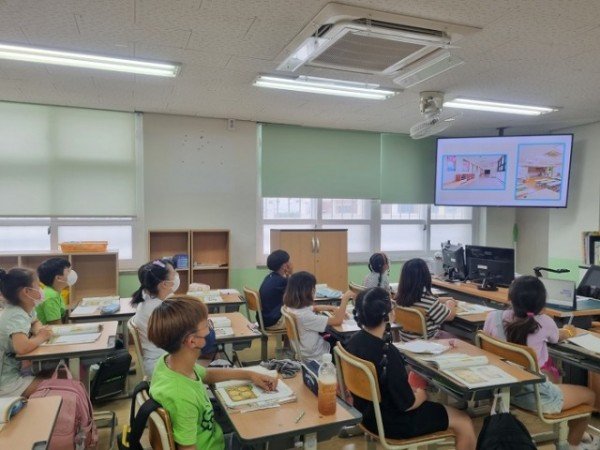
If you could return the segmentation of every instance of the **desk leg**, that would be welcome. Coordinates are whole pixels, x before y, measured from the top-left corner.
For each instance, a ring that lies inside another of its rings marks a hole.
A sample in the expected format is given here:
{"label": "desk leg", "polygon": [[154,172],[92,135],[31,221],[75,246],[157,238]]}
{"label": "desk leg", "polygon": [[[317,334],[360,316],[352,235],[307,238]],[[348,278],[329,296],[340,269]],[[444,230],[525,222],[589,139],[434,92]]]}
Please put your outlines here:
{"label": "desk leg", "polygon": [[304,443],[303,448],[306,450],[316,450],[317,448],[317,433],[308,433],[303,436],[303,441]]}
{"label": "desk leg", "polygon": [[77,357],[73,357],[69,359],[69,369],[72,375],[74,380],[80,380],[80,358]]}
{"label": "desk leg", "polygon": [[268,337],[266,334],[262,334],[261,339],[261,360],[263,361],[267,361],[268,359]]}
{"label": "desk leg", "polygon": [[126,324],[127,321],[120,321],[119,323],[123,332],[123,339],[124,347],[128,352],[129,350],[129,332],[128,328]]}

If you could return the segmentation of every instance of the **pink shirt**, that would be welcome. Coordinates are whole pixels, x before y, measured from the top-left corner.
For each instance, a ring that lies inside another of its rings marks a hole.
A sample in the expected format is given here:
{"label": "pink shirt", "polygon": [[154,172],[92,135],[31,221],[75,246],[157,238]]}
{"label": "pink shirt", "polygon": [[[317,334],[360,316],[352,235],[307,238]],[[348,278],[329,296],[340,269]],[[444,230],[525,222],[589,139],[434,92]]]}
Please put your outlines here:
{"label": "pink shirt", "polygon": [[[527,339],[527,345],[533,349],[537,355],[539,367],[543,367],[549,358],[547,343],[556,343],[559,339],[559,330],[554,320],[545,314],[534,316],[540,327],[537,332],[529,335]],[[484,326],[483,331],[499,339],[506,340],[505,335],[500,335],[497,326],[497,315],[502,313],[502,322],[512,322],[514,315],[513,309],[508,310],[491,312],[487,317]]]}

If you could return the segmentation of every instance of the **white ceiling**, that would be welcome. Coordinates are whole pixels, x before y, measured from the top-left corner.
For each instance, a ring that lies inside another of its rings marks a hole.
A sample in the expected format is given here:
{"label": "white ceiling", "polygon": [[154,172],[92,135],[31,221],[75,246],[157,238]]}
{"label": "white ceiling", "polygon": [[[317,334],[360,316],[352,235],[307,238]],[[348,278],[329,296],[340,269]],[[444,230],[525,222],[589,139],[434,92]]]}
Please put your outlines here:
{"label": "white ceiling", "polygon": [[[507,134],[549,131],[600,120],[600,49],[600,6],[597,0],[342,0],[345,4],[480,27],[481,31],[463,39],[455,51],[466,63],[382,102],[287,92],[254,87],[252,83],[258,74],[274,72],[278,54],[329,1],[321,0],[0,0],[0,41],[123,56],[181,62],[181,75],[174,79],[131,75],[0,60],[0,99],[5,100],[131,111],[155,112],[376,131],[405,132],[421,118],[418,111],[418,93],[423,90],[442,90],[448,97],[460,96],[562,108],[558,112],[535,118],[494,113],[466,112],[444,135],[496,135],[496,127],[509,127]],[[303,74],[361,81],[383,81],[372,77],[320,69],[305,69]]]}

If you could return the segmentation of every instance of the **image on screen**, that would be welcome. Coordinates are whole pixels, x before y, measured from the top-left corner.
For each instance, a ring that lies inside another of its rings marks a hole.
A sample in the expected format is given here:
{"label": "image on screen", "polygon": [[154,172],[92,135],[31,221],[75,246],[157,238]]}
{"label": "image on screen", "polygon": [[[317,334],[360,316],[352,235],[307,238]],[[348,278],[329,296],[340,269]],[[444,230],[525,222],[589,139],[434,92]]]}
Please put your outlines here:
{"label": "image on screen", "polygon": [[508,206],[541,207],[566,207],[568,198],[569,176],[573,134],[559,135],[511,136],[456,138],[438,138],[437,143],[435,199],[435,205],[462,206]]}

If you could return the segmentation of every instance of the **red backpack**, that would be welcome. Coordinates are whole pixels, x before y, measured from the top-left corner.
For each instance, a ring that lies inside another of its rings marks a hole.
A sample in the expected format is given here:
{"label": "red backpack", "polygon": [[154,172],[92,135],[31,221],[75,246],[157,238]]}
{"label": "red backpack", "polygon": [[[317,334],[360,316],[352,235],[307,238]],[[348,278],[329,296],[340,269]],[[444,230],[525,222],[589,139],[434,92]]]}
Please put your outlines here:
{"label": "red backpack", "polygon": [[[94,421],[92,405],[88,393],[80,381],[73,380],[72,375],[65,363],[61,361],[50,379],[42,381],[31,396],[33,398],[58,395],[62,397],[62,401],[55,427],[51,436],[48,448],[50,450],[73,450],[94,449],[98,441],[98,432]],[[64,371],[65,375],[59,378],[59,371]]]}

